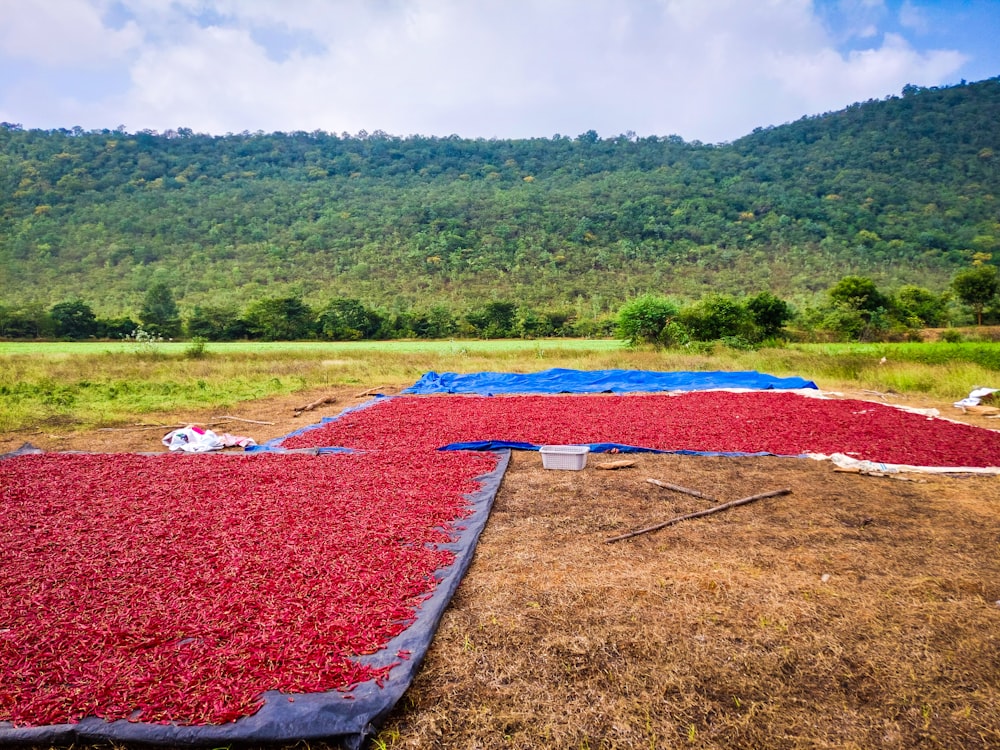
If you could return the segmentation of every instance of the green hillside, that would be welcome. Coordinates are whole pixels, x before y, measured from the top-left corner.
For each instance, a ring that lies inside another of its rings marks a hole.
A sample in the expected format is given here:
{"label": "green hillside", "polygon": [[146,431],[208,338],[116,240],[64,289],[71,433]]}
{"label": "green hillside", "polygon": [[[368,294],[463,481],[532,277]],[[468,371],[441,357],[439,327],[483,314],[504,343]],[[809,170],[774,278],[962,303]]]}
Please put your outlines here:
{"label": "green hillside", "polygon": [[709,291],[742,294],[768,289],[788,299],[808,299],[846,274],[868,275],[884,288],[914,283],[937,291],[978,252],[1000,251],[1000,78],[949,88],[904,90],[901,95],[750,134],[728,145],[688,143],[677,137],[600,137],[592,131],[575,137],[499,140],[313,132],[208,136],[182,129],[165,133],[67,130],[41,131],[0,124],[0,304],[52,303],[81,298],[103,315],[135,312],[151,283],[165,282],[183,310],[198,305],[245,305],[256,298],[292,295],[316,305],[344,296],[389,310],[441,304],[457,308],[495,298],[551,308],[565,306],[593,316],[647,290],[694,299]]}

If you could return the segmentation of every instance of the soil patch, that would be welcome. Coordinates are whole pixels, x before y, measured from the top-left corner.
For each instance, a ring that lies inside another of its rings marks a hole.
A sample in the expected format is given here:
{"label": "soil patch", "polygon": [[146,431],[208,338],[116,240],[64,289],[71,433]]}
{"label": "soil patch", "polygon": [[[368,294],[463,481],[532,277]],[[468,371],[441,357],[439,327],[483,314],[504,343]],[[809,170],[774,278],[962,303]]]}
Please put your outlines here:
{"label": "soil patch", "polygon": [[[369,391],[357,386],[328,387],[303,391],[296,394],[241,403],[236,406],[208,411],[193,411],[148,415],[134,424],[86,431],[71,431],[69,425],[45,424],[34,430],[15,433],[0,434],[0,452],[10,452],[27,442],[46,451],[140,452],[161,452],[166,450],[160,439],[171,430],[191,424],[206,426],[220,434],[225,432],[252,437],[259,445],[270,439],[280,437],[369,400],[374,393],[395,394],[407,385],[394,384]],[[321,404],[311,411],[299,411],[302,407],[326,398],[333,399],[332,403]]]}

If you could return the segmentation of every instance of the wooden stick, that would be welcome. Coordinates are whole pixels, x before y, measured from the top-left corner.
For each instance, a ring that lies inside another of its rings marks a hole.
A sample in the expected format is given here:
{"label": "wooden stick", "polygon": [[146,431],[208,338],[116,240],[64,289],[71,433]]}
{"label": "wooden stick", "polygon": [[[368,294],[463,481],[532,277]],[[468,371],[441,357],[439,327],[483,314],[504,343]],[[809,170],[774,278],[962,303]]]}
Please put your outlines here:
{"label": "wooden stick", "polygon": [[719,501],[696,490],[677,485],[651,478],[648,478],[646,481],[654,485],[664,488],[676,491],[713,502],[717,502]]}
{"label": "wooden stick", "polygon": [[337,399],[333,396],[328,396],[319,399],[304,406],[293,409],[297,416],[300,412],[311,411],[322,405],[335,403]]}
{"label": "wooden stick", "polygon": [[863,390],[860,392],[880,397],[885,402],[887,394],[878,391],[870,390]]}
{"label": "wooden stick", "polygon": [[130,427],[120,428],[99,428],[98,431],[124,431],[128,432],[133,431],[140,431],[158,429],[156,430],[169,429],[167,430],[180,428],[186,426],[186,424],[181,424],[179,425],[135,425]]}
{"label": "wooden stick", "polygon": [[632,467],[637,463],[633,460],[629,460],[628,459],[608,462],[596,464],[595,468],[601,470],[615,470]]}
{"label": "wooden stick", "polygon": [[273,422],[252,420],[250,419],[246,419],[228,415],[212,417],[215,420],[229,420],[261,425],[273,425]]}
{"label": "wooden stick", "polygon": [[790,488],[782,489],[751,496],[719,505],[711,508],[675,517],[661,523],[618,536],[606,539],[607,543],[615,542],[657,530],[682,521],[700,517],[715,513],[752,502],[761,499],[789,494],[792,492]]}

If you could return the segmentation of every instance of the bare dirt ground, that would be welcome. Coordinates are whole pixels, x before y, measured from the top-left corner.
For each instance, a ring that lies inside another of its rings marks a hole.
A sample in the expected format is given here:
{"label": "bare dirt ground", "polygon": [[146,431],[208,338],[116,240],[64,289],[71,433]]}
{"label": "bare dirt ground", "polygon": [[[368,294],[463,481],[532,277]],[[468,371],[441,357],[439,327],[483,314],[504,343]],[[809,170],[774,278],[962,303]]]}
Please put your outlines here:
{"label": "bare dirt ground", "polygon": [[[629,457],[636,465],[611,472],[596,468],[611,457],[593,454],[582,472],[543,470],[539,454],[518,452],[512,460],[477,552],[415,681],[376,739],[376,746],[404,748],[913,748],[1000,748],[1000,478],[979,476],[872,477],[838,472],[828,463],[797,459],[692,457],[642,454]],[[232,407],[227,415],[255,422],[213,420],[221,414],[164,415],[159,425],[61,435],[53,424],[31,434],[0,436],[0,452],[27,442],[48,450],[155,451],[164,432],[190,421],[264,442],[367,399],[354,389],[325,390]],[[715,504],[647,483],[649,477],[696,489],[722,502],[786,487],[791,493],[611,544],[606,538]],[[943,415],[992,428],[998,422],[938,404],[895,400],[913,407],[938,407]],[[293,417],[295,408],[330,394],[337,403]],[[877,394],[846,394],[891,402]]]}
{"label": "bare dirt ground", "polygon": [[[355,386],[317,389],[287,396],[243,403],[225,410],[197,411],[144,417],[132,425],[79,432],[57,422],[44,424],[33,430],[14,433],[0,433],[0,453],[12,451],[27,442],[46,451],[141,452],[161,452],[167,450],[161,441],[164,435],[176,428],[191,424],[206,426],[216,432],[251,437],[258,443],[286,435],[301,428],[318,422],[325,416],[332,416],[349,407],[363,403],[372,397],[368,390]],[[300,408],[326,398],[333,399],[332,403],[323,404],[310,411],[300,412]],[[388,395],[397,393],[404,385],[393,385],[372,390]]]}
{"label": "bare dirt ground", "polygon": [[993,326],[985,325],[983,326],[970,326],[959,328],[926,328],[921,330],[921,338],[925,341],[936,341],[941,340],[943,334],[948,332],[957,333],[962,336],[967,340],[977,340],[996,341],[1000,340],[1000,326]]}

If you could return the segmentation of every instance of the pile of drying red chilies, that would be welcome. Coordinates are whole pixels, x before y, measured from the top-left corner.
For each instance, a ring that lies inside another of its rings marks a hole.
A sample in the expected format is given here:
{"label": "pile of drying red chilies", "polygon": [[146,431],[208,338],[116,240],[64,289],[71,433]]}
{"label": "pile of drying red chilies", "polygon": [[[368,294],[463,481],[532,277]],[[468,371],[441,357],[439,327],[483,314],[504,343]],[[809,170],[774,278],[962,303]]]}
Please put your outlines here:
{"label": "pile of drying red chilies", "polygon": [[282,447],[344,446],[363,449],[384,449],[401,444],[429,449],[456,443],[493,440],[542,444],[615,443],[652,449],[721,452],[769,453],[787,455],[843,453],[856,458],[886,463],[928,466],[965,467],[1000,467],[1000,433],[926,416],[883,405],[853,400],[816,399],[779,391],[738,393],[714,391],[667,395],[436,396],[391,398],[345,415],[320,427],[286,438]]}
{"label": "pile of drying red chilies", "polygon": [[699,392],[680,395],[500,396],[417,396],[386,399],[284,440],[284,448],[343,446],[363,452],[319,456],[296,454],[174,456],[51,454],[17,456],[0,463],[0,720],[22,727],[71,722],[90,716],[148,722],[220,724],[255,712],[268,689],[296,693],[345,690],[362,681],[383,680],[391,667],[363,667],[353,657],[377,652],[414,620],[416,608],[435,588],[435,572],[454,560],[443,547],[470,508],[466,495],[479,487],[473,478],[496,468],[495,455],[435,450],[448,444],[491,440],[541,444],[611,443],[658,449],[779,454],[840,453],[880,462],[932,466],[1000,466],[1000,434],[860,401],[811,399],[785,392]]}
{"label": "pile of drying red chilies", "polygon": [[0,719],[18,726],[67,723],[89,716],[150,722],[221,723],[255,712],[266,689],[305,693],[349,688],[360,681],[383,679],[387,670],[359,666],[351,657],[376,652],[413,620],[415,607],[435,588],[434,572],[453,561],[453,554],[436,546],[450,539],[456,521],[469,513],[465,495],[479,487],[471,478],[495,469],[494,454],[391,451],[373,455],[226,455],[172,456],[50,454],[18,456],[0,461]]}

